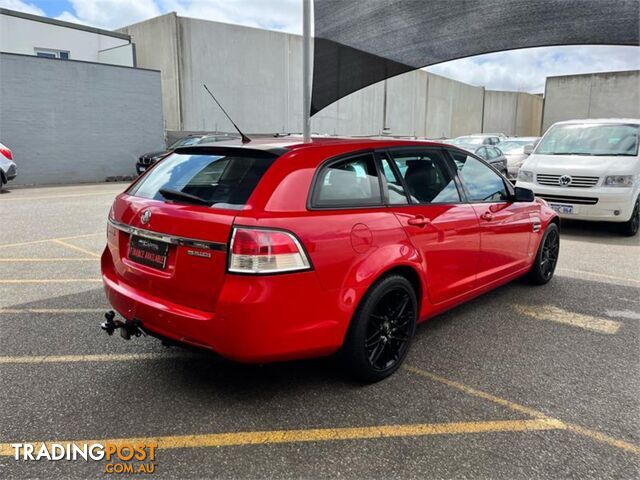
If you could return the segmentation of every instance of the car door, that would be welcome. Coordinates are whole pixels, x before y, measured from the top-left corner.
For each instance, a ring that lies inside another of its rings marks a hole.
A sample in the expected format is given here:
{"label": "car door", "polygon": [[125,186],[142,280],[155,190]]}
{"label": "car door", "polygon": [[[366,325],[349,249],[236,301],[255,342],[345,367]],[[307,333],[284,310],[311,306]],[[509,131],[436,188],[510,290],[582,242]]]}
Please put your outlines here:
{"label": "car door", "polygon": [[435,304],[449,300],[469,291],[475,284],[480,245],[478,220],[474,207],[462,201],[456,182],[446,164],[446,156],[441,148],[416,148],[392,149],[379,156],[387,200],[414,246],[421,253],[423,266],[426,272],[429,300]]}
{"label": "car door", "polygon": [[480,254],[477,277],[477,285],[482,286],[519,271],[529,264],[529,242],[533,229],[533,221],[528,204],[516,203],[512,201],[512,187],[505,182],[503,178],[484,162],[466,153],[455,150],[449,150],[452,161],[452,166],[456,171],[468,200],[478,216],[480,224]]}

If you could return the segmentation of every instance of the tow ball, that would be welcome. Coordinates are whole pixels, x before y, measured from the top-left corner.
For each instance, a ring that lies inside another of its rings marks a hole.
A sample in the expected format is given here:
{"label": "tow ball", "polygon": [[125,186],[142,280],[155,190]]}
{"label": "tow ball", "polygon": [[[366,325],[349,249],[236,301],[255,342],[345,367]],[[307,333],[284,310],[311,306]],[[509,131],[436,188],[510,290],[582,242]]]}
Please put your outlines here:
{"label": "tow ball", "polygon": [[119,320],[115,320],[115,311],[109,311],[104,314],[105,320],[101,325],[101,329],[111,336],[116,329],[120,329],[120,336],[128,341],[132,336],[139,337],[145,333],[140,328],[142,324],[139,320],[127,320],[123,322]]}

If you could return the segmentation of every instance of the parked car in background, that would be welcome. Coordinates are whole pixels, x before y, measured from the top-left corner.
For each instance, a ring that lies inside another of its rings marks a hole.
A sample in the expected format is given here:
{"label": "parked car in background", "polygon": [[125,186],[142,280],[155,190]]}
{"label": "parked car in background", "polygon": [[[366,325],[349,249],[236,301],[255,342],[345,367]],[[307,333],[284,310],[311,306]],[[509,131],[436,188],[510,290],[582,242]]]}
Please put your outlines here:
{"label": "parked car in background", "polygon": [[4,144],[0,143],[0,188],[5,184],[12,180],[16,177],[17,173],[16,165],[13,159],[13,155],[11,150],[7,147]]}
{"label": "parked car in background", "polygon": [[501,142],[501,138],[499,134],[472,134],[474,135],[469,135],[457,137],[447,143],[454,145],[472,145],[476,146],[485,145],[496,145]]}
{"label": "parked car in background", "polygon": [[540,137],[513,137],[505,140],[500,143],[499,148],[506,157],[507,161],[508,178],[514,182],[517,178],[517,174],[522,164],[528,155],[525,151],[525,147],[529,147],[527,151],[531,151],[539,141]]}
{"label": "parked car in background", "polygon": [[621,231],[629,236],[637,234],[640,221],[640,159],[638,151],[640,128],[640,119],[590,119],[559,122],[551,126],[523,164],[518,175],[517,185],[533,190],[540,197],[548,201],[550,205],[561,217],[582,220],[615,222],[620,224]]}
{"label": "parked car in background", "polygon": [[199,144],[177,149],[115,199],[108,221],[107,242],[101,261],[102,278],[109,302],[127,321],[115,323],[111,312],[102,327],[109,333],[121,327],[125,339],[142,331],[171,343],[208,349],[240,362],[264,362],[330,355],[339,350],[343,363],[362,381],[378,381],[392,374],[402,364],[419,322],[525,274],[537,285],[550,281],[558,258],[559,238],[556,214],[528,190],[516,187],[473,154],[446,144],[419,141],[319,138],[307,142],[292,138],[254,140],[250,143]]}
{"label": "parked car in background", "polygon": [[456,144],[455,146],[471,152],[477,155],[481,158],[486,161],[499,171],[503,175],[507,176],[508,171],[507,160],[500,148],[488,145],[484,145],[478,146],[470,144]]}
{"label": "parked car in background", "polygon": [[175,150],[176,148],[193,145],[203,142],[212,142],[228,140],[236,138],[236,136],[224,134],[192,134],[178,140],[171,145],[166,150],[146,153],[140,157],[136,163],[136,171],[139,176],[146,171],[149,167]]}

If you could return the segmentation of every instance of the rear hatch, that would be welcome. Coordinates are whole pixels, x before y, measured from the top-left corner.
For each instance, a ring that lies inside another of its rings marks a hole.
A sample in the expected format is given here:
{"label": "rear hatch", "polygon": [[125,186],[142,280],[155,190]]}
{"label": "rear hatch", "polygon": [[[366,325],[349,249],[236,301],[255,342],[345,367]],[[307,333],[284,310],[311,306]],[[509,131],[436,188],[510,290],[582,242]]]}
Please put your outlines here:
{"label": "rear hatch", "polygon": [[126,192],[115,200],[110,217],[109,247],[114,263],[115,274],[121,282],[148,295],[176,304],[207,311],[215,311],[216,302],[226,274],[227,248],[235,216],[243,210],[258,182],[277,156],[269,152],[240,148],[193,147],[179,150],[161,161]]}

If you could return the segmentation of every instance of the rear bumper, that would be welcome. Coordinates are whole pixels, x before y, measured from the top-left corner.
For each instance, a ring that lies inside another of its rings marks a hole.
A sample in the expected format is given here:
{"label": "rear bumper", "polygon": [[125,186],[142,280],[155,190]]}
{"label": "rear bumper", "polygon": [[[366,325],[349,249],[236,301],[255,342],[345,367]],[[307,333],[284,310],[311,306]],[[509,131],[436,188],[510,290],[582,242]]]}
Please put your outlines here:
{"label": "rear bumper", "polygon": [[532,189],[537,197],[544,198],[553,208],[553,204],[566,205],[572,205],[572,213],[557,213],[561,218],[592,221],[625,222],[630,219],[635,202],[638,196],[638,188],[626,188],[604,187],[582,188],[548,187],[532,183],[518,181],[517,186]]}
{"label": "rear bumper", "polygon": [[102,257],[102,275],[105,292],[109,302],[118,313],[128,320],[138,319],[148,333],[180,343],[210,350],[232,360],[244,362],[263,362],[294,359],[327,355],[335,351],[341,345],[352,311],[340,305],[338,300],[339,292],[327,292],[322,289],[313,271],[260,277],[237,275],[228,275],[216,304],[216,312],[208,312],[173,303],[150,295],[121,281],[114,270],[110,252],[106,249]]}

